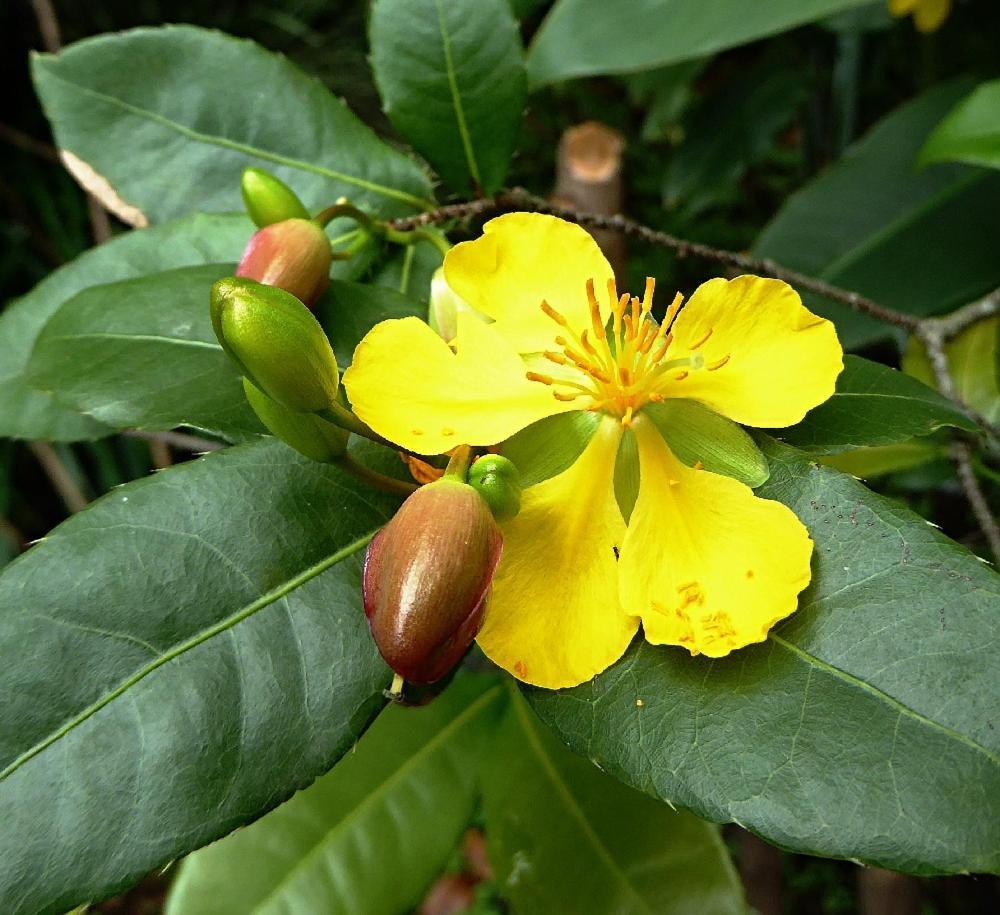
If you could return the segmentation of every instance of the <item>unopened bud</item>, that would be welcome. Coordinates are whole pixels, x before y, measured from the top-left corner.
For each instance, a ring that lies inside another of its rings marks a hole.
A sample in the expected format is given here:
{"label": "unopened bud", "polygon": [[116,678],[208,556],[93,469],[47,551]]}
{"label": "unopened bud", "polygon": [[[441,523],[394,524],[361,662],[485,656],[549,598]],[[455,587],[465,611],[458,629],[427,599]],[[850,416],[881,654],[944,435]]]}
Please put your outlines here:
{"label": "unopened bud", "polygon": [[519,473],[515,465],[507,458],[500,455],[485,455],[474,462],[469,473],[469,483],[487,503],[497,521],[506,521],[516,516],[520,509],[522,490]]}
{"label": "unopened bud", "polygon": [[294,296],[285,291],[246,279],[233,277],[220,280],[213,285],[211,296],[211,315],[215,333],[224,349],[236,362],[242,374],[270,398],[291,410],[310,413],[324,410],[333,403],[338,390],[339,376],[335,355],[321,326],[311,312]]}
{"label": "unopened bud", "polygon": [[470,305],[449,286],[446,280],[443,267],[438,267],[432,277],[428,323],[432,329],[448,342],[453,341],[457,334],[458,315],[464,313],[471,314],[483,321],[483,316]]}
{"label": "unopened bud", "polygon": [[241,190],[248,215],[259,228],[293,218],[307,219],[309,214],[304,205],[292,189],[275,176],[265,170],[249,166],[244,171],[241,178]]}
{"label": "unopened bud", "polygon": [[294,218],[272,224],[258,230],[249,241],[236,271],[237,276],[253,279],[260,283],[282,289],[294,295],[307,305],[313,305],[329,284],[329,273],[332,260],[332,252],[328,237],[318,224],[308,219]]}
{"label": "unopened bud", "polygon": [[244,377],[243,384],[247,400],[263,424],[272,434],[309,459],[319,462],[327,463],[335,461],[346,453],[349,433],[333,423],[328,422],[312,413],[295,412],[281,405],[266,395],[249,380]]}
{"label": "unopened bud", "polygon": [[412,683],[431,683],[441,678],[457,664],[482,626],[489,590],[502,550],[502,535],[485,502],[471,486],[448,477],[420,488],[407,499],[392,520],[372,541],[366,553],[363,580],[364,604],[372,634],[384,659],[399,676]]}

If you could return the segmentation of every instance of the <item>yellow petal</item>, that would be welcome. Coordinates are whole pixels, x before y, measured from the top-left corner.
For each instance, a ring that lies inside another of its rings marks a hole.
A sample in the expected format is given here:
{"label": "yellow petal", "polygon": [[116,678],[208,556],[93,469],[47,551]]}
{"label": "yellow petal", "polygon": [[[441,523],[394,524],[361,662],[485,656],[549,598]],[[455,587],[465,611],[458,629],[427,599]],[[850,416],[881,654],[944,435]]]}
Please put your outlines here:
{"label": "yellow petal", "polygon": [[785,427],[799,422],[807,411],[828,399],[834,392],[836,378],[843,369],[843,352],[832,323],[809,312],[794,289],[782,281],[746,275],[731,280],[713,279],[701,285],[682,309],[672,329],[674,339],[668,359],[699,353],[704,361],[703,369],[667,372],[657,389],[665,396],[695,399],[736,422],[757,427]]}
{"label": "yellow petal", "polygon": [[921,0],[914,11],[914,23],[919,32],[928,33],[935,31],[943,24],[951,9],[952,0]]}
{"label": "yellow petal", "polygon": [[613,278],[613,271],[592,237],[581,227],[548,215],[533,213],[510,213],[486,222],[482,237],[454,246],[445,257],[444,268],[449,287],[476,309],[494,319],[497,328],[519,353],[539,352],[553,348],[553,338],[562,332],[555,322],[540,310],[543,299],[566,318],[572,328],[578,332],[591,326],[590,310],[586,292],[587,279],[593,280],[604,320],[610,315],[607,281]]}
{"label": "yellow petal", "polygon": [[622,548],[620,566],[622,607],[641,615],[647,640],[655,644],[679,645],[694,653],[718,658],[737,648],[764,640],[771,626],[797,609],[797,595],[809,583],[812,543],[805,528],[792,511],[780,503],[756,497],[748,487],[730,478],[687,467],[674,457],[652,423],[641,415],[633,427],[638,443],[640,459],[640,490]]}
{"label": "yellow petal", "polygon": [[504,551],[493,586],[492,599],[478,643],[492,660],[525,682],[552,689],[573,686],[590,679],[621,657],[638,628],[638,618],[623,613],[618,600],[618,565],[615,550],[626,530],[614,496],[613,470],[621,435],[621,424],[607,419],[600,425],[584,452],[568,470],[524,491],[521,512],[503,527]]}
{"label": "yellow petal", "polygon": [[888,0],[888,7],[890,14],[896,17],[902,17],[912,12],[922,0]]}
{"label": "yellow petal", "polygon": [[470,315],[459,314],[456,352],[425,323],[416,318],[389,320],[376,325],[359,344],[343,381],[355,413],[377,433],[409,450],[423,454],[440,454],[460,444],[489,445],[502,441],[538,419],[580,407],[554,399],[551,387],[525,379],[525,364],[493,328]]}

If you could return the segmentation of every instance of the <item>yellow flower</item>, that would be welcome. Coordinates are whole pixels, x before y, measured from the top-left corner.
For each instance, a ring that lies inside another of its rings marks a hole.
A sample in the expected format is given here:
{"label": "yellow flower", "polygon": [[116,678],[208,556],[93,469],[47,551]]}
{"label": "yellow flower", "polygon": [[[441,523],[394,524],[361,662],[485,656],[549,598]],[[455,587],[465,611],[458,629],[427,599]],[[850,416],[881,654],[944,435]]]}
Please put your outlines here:
{"label": "yellow flower", "polygon": [[891,14],[896,17],[900,17],[912,14],[916,28],[921,32],[928,33],[935,31],[941,26],[949,14],[951,9],[953,0],[888,0],[888,7]]}
{"label": "yellow flower", "polygon": [[[621,656],[642,623],[646,639],[714,657],[765,638],[771,626],[795,610],[798,593],[809,583],[812,543],[803,525],[786,506],[759,498],[742,482],[685,464],[672,453],[643,408],[672,397],[693,399],[736,422],[765,427],[790,426],[833,393],[843,354],[831,323],[810,313],[787,283],[750,276],[711,280],[698,288],[684,308],[678,294],[659,325],[651,317],[653,281],[648,280],[642,300],[618,295],[610,266],[591,237],[578,226],[542,214],[512,213],[487,222],[482,237],[452,248],[444,261],[447,283],[480,314],[459,314],[456,335],[450,345],[416,317],[377,324],[359,345],[343,381],[357,414],[383,436],[419,454],[439,454],[461,443],[478,446],[496,445],[537,420],[570,411],[596,411],[600,418],[592,438],[570,468],[525,490],[520,514],[503,526],[505,546],[479,645],[494,661],[524,681],[551,688],[577,685],[605,669]],[[627,524],[616,500],[613,477],[618,450],[627,428],[636,441],[641,476],[635,505]]]}

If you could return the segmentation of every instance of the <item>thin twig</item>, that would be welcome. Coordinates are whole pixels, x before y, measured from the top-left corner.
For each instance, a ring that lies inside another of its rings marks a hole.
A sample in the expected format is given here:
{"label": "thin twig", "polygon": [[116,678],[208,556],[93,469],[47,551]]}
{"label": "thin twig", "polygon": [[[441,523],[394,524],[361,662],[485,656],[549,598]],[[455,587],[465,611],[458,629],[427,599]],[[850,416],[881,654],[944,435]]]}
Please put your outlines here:
{"label": "thin twig", "polygon": [[522,209],[551,214],[586,227],[619,232],[653,245],[673,250],[681,257],[692,255],[760,275],[770,276],[844,304],[884,322],[914,332],[920,322],[919,318],[883,306],[854,291],[842,289],[826,282],[784,267],[769,259],[761,259],[683,239],[651,228],[621,215],[604,216],[580,211],[572,207],[555,204],[520,189],[514,189],[491,198],[444,206],[415,216],[389,221],[392,228],[404,230],[490,213]]}
{"label": "thin twig", "polygon": [[976,476],[971,451],[966,442],[956,441],[951,445],[950,454],[955,465],[959,481],[992,553],[995,563],[1000,563],[1000,528],[990,509],[989,504]]}
{"label": "thin twig", "polygon": [[76,480],[60,459],[52,445],[48,442],[42,441],[33,441],[28,443],[29,448],[45,472],[56,491],[70,513],[76,513],[87,506],[88,500]]}

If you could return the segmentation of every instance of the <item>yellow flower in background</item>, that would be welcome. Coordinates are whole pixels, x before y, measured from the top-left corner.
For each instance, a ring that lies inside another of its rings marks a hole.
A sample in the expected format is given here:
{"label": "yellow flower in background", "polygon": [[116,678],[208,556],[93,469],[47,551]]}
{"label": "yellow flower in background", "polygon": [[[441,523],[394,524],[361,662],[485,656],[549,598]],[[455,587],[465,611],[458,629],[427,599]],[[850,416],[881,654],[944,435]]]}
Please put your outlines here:
{"label": "yellow flower in background", "polygon": [[912,14],[916,28],[921,32],[928,33],[935,31],[943,24],[950,12],[953,0],[888,0],[888,7],[891,14],[896,17],[900,17]]}
{"label": "yellow flower in background", "polygon": [[[595,411],[601,416],[592,438],[570,468],[525,490],[520,515],[503,525],[504,553],[494,581],[492,603],[478,641],[488,657],[524,681],[553,689],[585,682],[620,658],[641,624],[647,640],[715,657],[765,638],[770,627],[795,610],[798,593],[809,583],[812,542],[796,515],[780,503],[759,498],[742,482],[682,463],[672,452],[643,408],[670,398],[690,398],[739,423],[769,427],[790,426],[831,395],[844,362],[833,324],[808,312],[792,288],[780,281],[749,276],[711,280],[698,288],[685,306],[678,294],[659,324],[652,317],[653,280],[648,280],[642,300],[617,293],[611,268],[590,235],[575,225],[541,214],[513,213],[489,221],[481,238],[455,246],[444,260],[447,282],[478,314],[458,314],[456,335],[450,345],[416,317],[386,321],[373,328],[358,347],[343,381],[356,413],[379,434],[422,455],[442,453],[459,444],[493,446],[539,419],[570,411]],[[627,525],[615,497],[614,468],[625,429],[636,436],[640,473],[637,501]]]}

